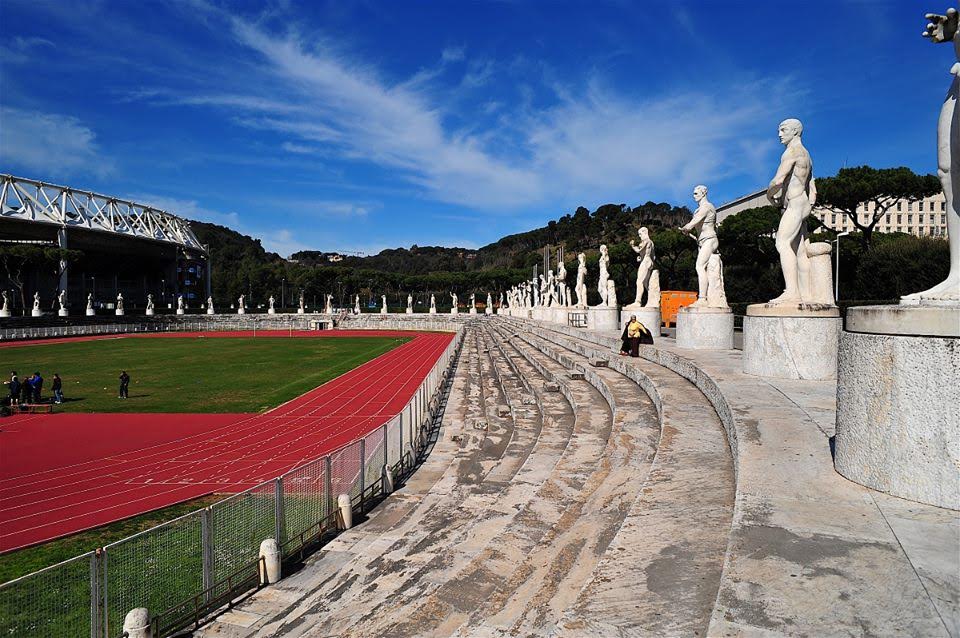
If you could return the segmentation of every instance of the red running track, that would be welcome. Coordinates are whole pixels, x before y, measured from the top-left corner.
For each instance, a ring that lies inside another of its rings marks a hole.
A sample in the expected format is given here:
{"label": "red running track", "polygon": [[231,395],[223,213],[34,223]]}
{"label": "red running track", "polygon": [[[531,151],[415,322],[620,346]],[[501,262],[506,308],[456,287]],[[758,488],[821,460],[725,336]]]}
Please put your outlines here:
{"label": "red running track", "polygon": [[[322,338],[360,336],[413,336],[412,340],[265,414],[86,414],[20,415],[0,420],[0,552],[21,548],[215,492],[230,493],[247,489],[345,445],[385,423],[402,409],[454,336],[448,333],[366,331],[292,332],[292,336]],[[77,337],[41,341],[45,343],[107,338],[172,338],[189,336],[228,337],[249,336],[253,333],[232,332],[228,333],[162,333],[148,335]],[[259,331],[258,336],[277,338],[289,336],[287,331],[272,334]],[[3,345],[23,345],[30,342],[14,342]]]}

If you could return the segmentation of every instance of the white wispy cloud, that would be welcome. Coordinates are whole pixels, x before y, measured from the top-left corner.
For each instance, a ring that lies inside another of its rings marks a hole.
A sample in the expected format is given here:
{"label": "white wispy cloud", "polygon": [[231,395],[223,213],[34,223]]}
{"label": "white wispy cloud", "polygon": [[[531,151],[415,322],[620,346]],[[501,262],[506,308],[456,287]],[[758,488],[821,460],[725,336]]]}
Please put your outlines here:
{"label": "white wispy cloud", "polygon": [[94,131],[75,117],[65,115],[0,106],[0,157],[4,157],[4,163],[24,172],[31,172],[45,179],[58,179],[76,174],[108,175],[113,169],[113,162],[101,155]]}

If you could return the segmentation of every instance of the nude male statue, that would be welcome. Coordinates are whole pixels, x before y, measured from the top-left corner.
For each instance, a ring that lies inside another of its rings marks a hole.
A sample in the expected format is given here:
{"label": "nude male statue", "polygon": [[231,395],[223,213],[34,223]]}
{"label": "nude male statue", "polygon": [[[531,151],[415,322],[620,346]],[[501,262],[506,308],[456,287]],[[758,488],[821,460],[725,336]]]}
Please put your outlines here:
{"label": "nude male statue", "polygon": [[902,298],[906,303],[918,303],[923,298],[940,302],[955,303],[960,301],[960,209],[960,169],[954,161],[954,153],[960,153],[960,111],[956,108],[960,93],[960,15],[955,8],[949,8],[945,15],[935,14],[925,14],[928,23],[922,35],[934,43],[952,43],[957,61],[950,70],[954,77],[943,103],[938,122],[937,145],[938,174],[945,196],[947,212],[947,225],[950,265],[947,277],[944,281],[925,291],[907,295]]}
{"label": "nude male statue", "polygon": [[707,198],[708,188],[704,185],[699,185],[694,188],[693,194],[694,200],[698,203],[698,207],[690,221],[679,229],[688,234],[692,231],[697,230],[698,251],[696,266],[699,291],[697,301],[691,305],[696,307],[707,305],[708,279],[707,267],[711,256],[715,253],[719,245],[716,230],[716,210],[714,206]]}
{"label": "nude male statue", "polygon": [[645,227],[641,227],[638,231],[638,235],[640,239],[639,244],[633,240],[630,241],[631,248],[637,255],[638,269],[636,283],[636,298],[634,304],[636,306],[641,306],[644,292],[648,292],[648,305],[650,300],[649,297],[650,278],[655,266],[655,246],[649,234],[649,230]]}
{"label": "nude male statue", "polygon": [[783,121],[779,126],[779,137],[782,144],[786,147],[776,174],[768,186],[767,197],[773,204],[782,208],[782,215],[776,235],[776,247],[779,253],[785,285],[784,293],[768,303],[775,304],[802,303],[808,274],[807,237],[805,221],[816,201],[816,190],[812,172],[812,158],[801,142],[802,125],[799,120],[791,118]]}

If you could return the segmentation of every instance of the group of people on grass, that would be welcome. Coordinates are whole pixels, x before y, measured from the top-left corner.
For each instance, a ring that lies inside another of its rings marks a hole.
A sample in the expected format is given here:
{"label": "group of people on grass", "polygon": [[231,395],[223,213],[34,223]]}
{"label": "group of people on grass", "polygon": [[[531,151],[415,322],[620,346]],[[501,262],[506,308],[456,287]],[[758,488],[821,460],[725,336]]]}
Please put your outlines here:
{"label": "group of people on grass", "polygon": [[[42,392],[44,379],[38,370],[21,382],[16,371],[11,371],[9,381],[3,382],[8,386],[9,396],[6,403],[11,406],[43,403]],[[54,373],[51,387],[54,397],[54,403],[59,404],[63,402],[62,387],[62,380],[58,374]]]}
{"label": "group of people on grass", "polygon": [[[33,373],[26,379],[21,382],[16,371],[11,371],[9,380],[3,383],[8,386],[9,396],[3,403],[12,407],[22,405],[39,404],[43,402],[42,392],[44,380],[39,371]],[[53,393],[53,403],[58,404],[63,403],[63,382],[58,373],[54,373],[50,389]],[[124,399],[128,398],[130,379],[129,375],[124,369],[119,376],[119,393],[118,398]]]}
{"label": "group of people on grass", "polygon": [[644,344],[653,345],[653,337],[651,333],[642,323],[638,321],[635,315],[631,316],[625,327],[621,336],[621,344],[620,355],[624,356],[639,357],[639,345]]}

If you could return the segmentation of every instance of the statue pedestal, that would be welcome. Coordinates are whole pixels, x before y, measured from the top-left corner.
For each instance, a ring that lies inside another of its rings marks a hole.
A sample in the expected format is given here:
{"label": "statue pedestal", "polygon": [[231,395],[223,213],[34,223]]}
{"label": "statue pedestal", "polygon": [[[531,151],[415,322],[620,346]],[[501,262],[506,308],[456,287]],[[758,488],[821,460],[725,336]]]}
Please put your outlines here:
{"label": "statue pedestal", "polygon": [[492,308],[489,306],[488,305],[485,309],[485,314],[488,315],[492,315],[493,313],[493,308]]}
{"label": "statue pedestal", "polygon": [[154,309],[150,308],[149,308],[145,310],[145,315],[148,316],[154,316]]}
{"label": "statue pedestal", "polygon": [[451,308],[450,313],[452,315],[457,315],[458,313],[458,309],[456,308]]}
{"label": "statue pedestal", "polygon": [[269,308],[267,312],[268,312],[268,314],[272,315],[276,314],[276,312],[274,308]]}
{"label": "statue pedestal", "polygon": [[405,314],[413,314],[413,309],[408,307],[405,312],[407,313]]}
{"label": "statue pedestal", "polygon": [[216,310],[212,307],[208,307],[210,308],[207,308],[206,313],[208,315],[212,315],[216,314],[215,311]]}
{"label": "statue pedestal", "polygon": [[437,314],[437,312],[436,308],[433,308],[433,307],[429,309],[429,314]]}
{"label": "statue pedestal", "polygon": [[61,317],[66,317],[70,314],[66,308],[60,308],[58,311],[58,316]]}
{"label": "statue pedestal", "polygon": [[246,314],[245,309],[243,308],[238,308],[237,313],[241,315]]}
{"label": "statue pedestal", "polygon": [[185,314],[185,310],[181,308],[179,308],[176,310],[176,314],[179,315],[183,315]]}
{"label": "statue pedestal", "polygon": [[10,311],[5,309],[0,309],[0,318],[4,318],[12,316],[11,315]]}
{"label": "statue pedestal", "polygon": [[619,317],[619,330],[623,330],[629,320],[631,315],[635,315],[640,322],[650,331],[655,341],[660,336],[661,314],[659,307],[638,307],[631,305],[621,309]]}
{"label": "statue pedestal", "polygon": [[836,378],[838,339],[841,328],[841,321],[838,307],[824,304],[755,304],[748,307],[743,326],[743,369],[745,373],[765,377],[789,379],[828,380]]}
{"label": "statue pedestal", "polygon": [[475,307],[471,307],[468,314],[475,315],[477,314],[477,310]]}
{"label": "statue pedestal", "polygon": [[95,316],[96,312],[93,308],[86,308],[85,313],[86,316]]}
{"label": "statue pedestal", "polygon": [[31,314],[32,317],[41,317],[42,315],[42,311],[37,309],[32,309]]}
{"label": "statue pedestal", "polygon": [[729,350],[734,348],[733,336],[734,332],[734,316],[731,308],[694,307],[688,306],[680,309],[677,316],[676,337],[676,343],[679,348],[717,350]]}
{"label": "statue pedestal", "polygon": [[118,316],[123,316],[124,314],[124,310],[119,308],[115,310],[115,315]]}
{"label": "statue pedestal", "polygon": [[305,309],[303,308],[298,308],[297,310],[297,314],[305,314]]}
{"label": "statue pedestal", "polygon": [[601,307],[590,307],[586,309],[587,317],[587,329],[597,331],[617,331],[619,327],[619,308]]}
{"label": "statue pedestal", "polygon": [[895,496],[960,511],[960,476],[956,473],[960,459],[960,419],[956,410],[960,402],[960,306],[948,307],[891,305],[850,308],[839,340],[835,468],[847,479]]}

